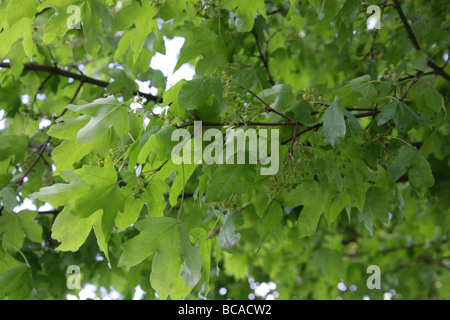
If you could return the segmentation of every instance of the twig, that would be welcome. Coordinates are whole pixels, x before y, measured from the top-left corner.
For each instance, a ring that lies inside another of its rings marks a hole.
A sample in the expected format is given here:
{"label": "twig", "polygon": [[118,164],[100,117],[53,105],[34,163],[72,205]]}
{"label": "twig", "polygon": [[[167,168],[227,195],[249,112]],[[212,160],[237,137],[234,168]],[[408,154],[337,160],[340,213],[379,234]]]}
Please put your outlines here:
{"label": "twig", "polygon": [[[70,100],[69,104],[72,104],[79,93],[84,83],[84,82],[81,81],[74,94],[71,100]],[[66,106],[61,113],[55,119],[54,117],[54,121],[55,121],[63,116],[67,111],[68,110]]]}
{"label": "twig", "polygon": [[416,75],[414,77],[410,84],[406,90],[402,92],[400,100],[404,100],[413,86],[415,85],[423,74],[423,72],[419,71],[418,71]]}
{"label": "twig", "polygon": [[51,210],[49,211],[38,211],[37,214],[40,215],[45,215],[50,214],[55,215],[59,214],[62,210]]}
{"label": "twig", "polygon": [[[422,49],[412,29],[411,28],[398,0],[393,0],[393,3],[396,10],[397,11],[406,31],[408,36],[410,39],[416,51],[421,51]],[[444,78],[448,81],[450,81],[450,75],[445,72],[442,68],[438,67],[435,63],[430,60],[428,62],[427,60],[427,65],[433,70],[435,74],[440,76]]]}
{"label": "twig", "polygon": [[[272,123],[262,122],[241,122],[232,124],[234,126],[294,126],[299,124],[295,122],[276,122]],[[222,123],[208,122],[202,122],[202,126],[212,126],[212,127],[216,126],[218,127],[231,126],[231,124]],[[193,123],[186,123],[188,124],[180,125],[175,125],[176,128],[179,129],[188,127],[196,125]]]}
{"label": "twig", "polygon": [[[284,145],[290,142],[295,138],[299,137],[301,135],[310,131],[314,131],[319,129],[319,128],[323,126],[323,123],[319,123],[315,125],[310,127],[308,127],[306,128],[300,132],[294,137],[294,136],[280,143],[283,145]],[[375,109],[369,112],[357,114],[354,115],[355,118],[361,118],[373,116],[379,113],[380,111],[377,109]],[[348,117],[344,116],[345,119],[348,119],[346,118]]]}
{"label": "twig", "polygon": [[282,117],[292,123],[298,123],[297,121],[288,117],[284,114],[275,110],[266,102],[262,99],[256,94],[252,91],[244,86],[238,82],[231,80],[231,82],[239,86],[245,90],[253,96],[258,100],[264,105],[267,112],[271,112],[276,114]]}
{"label": "twig", "polygon": [[[37,156],[33,161],[29,167],[21,177],[19,181],[16,184],[17,187],[19,187],[23,184],[25,179],[35,166],[47,148],[49,143],[51,139],[51,136],[48,136],[44,143],[42,144],[40,148]],[[75,100],[79,93],[83,84],[83,82],[81,82],[79,86],[77,88],[72,98],[68,104],[72,104]],[[61,114],[54,119],[55,120],[62,116],[66,112],[67,108],[65,108]]]}
{"label": "twig", "polygon": [[223,214],[223,212],[220,212],[220,213],[214,225],[211,229],[207,237],[205,238],[208,240],[212,238],[213,236],[219,232],[217,229],[217,231],[213,233],[214,230],[217,224],[221,218]]}
{"label": "twig", "polygon": [[34,160],[27,170],[25,172],[17,183],[16,186],[18,187],[22,185],[25,179],[34,167],[42,156],[47,146],[50,141],[51,137],[49,136],[48,136],[45,142],[42,144],[37,157]]}
{"label": "twig", "polygon": [[[270,72],[268,60],[268,53],[264,54],[261,45],[259,41],[259,38],[255,29],[251,29],[253,30],[251,31],[255,39],[259,53],[261,61],[262,61],[265,69],[266,69],[269,79],[269,81],[272,85],[273,87],[275,84],[275,82]],[[268,43],[266,43],[266,51],[268,49],[267,47]]]}
{"label": "twig", "polygon": [[178,222],[181,216],[181,213],[184,201],[185,193],[185,173],[184,162],[181,163],[182,167],[182,172],[183,184],[182,197],[180,205],[179,210],[176,221]]}
{"label": "twig", "polygon": [[[28,147],[34,149],[40,150],[40,149],[42,145],[35,143],[29,142]],[[48,145],[45,149],[45,151],[50,153],[54,150],[50,147]]]}
{"label": "twig", "polygon": [[292,137],[292,142],[289,152],[289,157],[291,161],[293,161],[295,160],[293,154],[293,149],[296,142],[298,142],[297,137],[296,139],[298,127],[296,124],[294,131],[293,138]]}
{"label": "twig", "polygon": [[[25,63],[23,69],[31,71],[45,72],[60,76],[67,78],[72,78],[81,82],[86,83],[105,88],[110,84],[109,82],[92,78],[87,76],[83,74],[75,73],[58,68],[54,66],[38,65],[39,64]],[[134,93],[145,98],[149,101],[153,101],[159,103],[163,100],[159,97],[139,91],[135,91]],[[11,68],[10,63],[0,62],[0,68]]]}

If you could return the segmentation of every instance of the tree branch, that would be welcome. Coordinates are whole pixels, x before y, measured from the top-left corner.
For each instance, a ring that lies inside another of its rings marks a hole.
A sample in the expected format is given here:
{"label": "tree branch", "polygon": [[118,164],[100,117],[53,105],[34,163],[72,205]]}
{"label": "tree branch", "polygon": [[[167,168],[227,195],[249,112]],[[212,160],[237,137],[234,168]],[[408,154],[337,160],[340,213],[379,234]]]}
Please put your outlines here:
{"label": "tree branch", "polygon": [[244,86],[238,82],[232,80],[232,82],[239,86],[245,90],[253,96],[263,104],[267,112],[272,112],[280,116],[285,119],[294,124],[296,123],[301,124],[295,120],[288,117],[284,114],[275,110],[266,102],[262,99],[256,94],[252,91]]}
{"label": "tree branch", "polygon": [[[381,249],[377,251],[377,254],[384,254],[398,251],[407,250],[412,250],[416,249],[425,248],[427,244],[425,243],[419,243],[408,246],[393,247],[385,249]],[[347,255],[350,257],[355,257],[369,254],[369,252],[357,252],[353,253]],[[448,238],[444,238],[446,239],[442,239],[439,245],[444,244],[448,242]]]}
{"label": "tree branch", "polygon": [[[298,126],[298,122],[276,122],[272,123],[262,122],[242,122],[231,124],[222,123],[214,122],[202,122],[202,126],[215,126],[219,127],[230,126],[294,126]],[[176,125],[174,126],[178,129],[194,126],[194,123],[186,123],[188,124],[180,125],[181,126]]]}
{"label": "tree branch", "polygon": [[[19,181],[16,184],[17,187],[19,187],[23,184],[25,179],[35,166],[46,150],[51,139],[51,136],[48,136],[44,143],[42,144],[36,157],[29,167],[21,177]],[[81,82],[79,86],[77,88],[72,98],[69,103],[70,105],[74,102],[80,91],[82,86],[83,86],[83,82]],[[62,116],[66,112],[67,108],[65,108],[61,114],[54,119],[55,120]]]}
{"label": "tree branch", "polygon": [[[41,146],[41,145],[36,143],[30,142],[29,141],[28,147],[34,149],[40,150]],[[54,150],[50,147],[48,145],[45,149],[46,152],[51,152]]]}
{"label": "tree branch", "polygon": [[51,137],[49,136],[48,136],[45,142],[42,144],[37,157],[34,160],[27,170],[25,172],[17,183],[16,185],[17,187],[21,186],[24,182],[24,180],[28,175],[37,163],[42,156],[47,146],[50,141]]}
{"label": "tree branch", "polygon": [[[421,51],[422,49],[410,25],[409,24],[407,19],[404,13],[398,0],[393,0],[394,6],[396,10],[397,11],[406,31],[408,36],[410,39],[416,51]],[[433,62],[431,60],[427,61],[427,65],[433,70],[435,74],[440,76],[444,78],[448,81],[450,81],[450,75],[446,73],[443,69],[438,66]]]}
{"label": "tree branch", "polygon": [[[312,131],[318,130],[319,128],[323,126],[323,123],[319,123],[313,126],[309,127],[308,127],[301,131],[302,132],[297,133],[297,135],[290,138],[282,142],[281,144],[284,145],[290,142],[294,139],[307,132]],[[362,113],[358,114],[354,114],[355,118],[361,118],[373,116],[379,113],[380,111],[376,109],[369,112]],[[348,117],[344,116],[345,119],[348,119],[346,118]]]}
{"label": "tree branch", "polygon": [[423,72],[419,71],[418,71],[416,75],[414,77],[410,84],[406,90],[402,92],[400,100],[404,100],[407,96],[412,87],[415,85],[423,74]]}
{"label": "tree branch", "polygon": [[[75,92],[69,104],[71,104],[73,103],[75,99],[78,95],[84,83],[85,82],[80,82],[80,83]],[[64,108],[60,115],[58,115],[55,119],[54,117],[54,121],[58,119],[64,115],[67,111],[68,109],[66,108],[68,107]]]}
{"label": "tree branch", "polygon": [[[55,75],[61,76],[67,78],[72,78],[81,82],[86,83],[105,88],[110,84],[109,82],[92,78],[87,76],[83,74],[75,73],[68,71],[52,66],[34,64],[30,63],[24,64],[24,69],[30,71],[46,72]],[[162,102],[161,98],[139,91],[135,91],[134,93],[145,98],[149,101]],[[0,68],[11,68],[10,63],[0,62]]]}
{"label": "tree branch", "polygon": [[255,39],[259,53],[261,61],[262,61],[265,69],[266,69],[269,79],[269,81],[272,85],[273,87],[275,84],[275,82],[271,74],[269,69],[268,58],[268,52],[266,52],[266,56],[264,53],[262,49],[261,45],[259,41],[259,38],[256,31],[253,28],[252,31],[251,31]]}

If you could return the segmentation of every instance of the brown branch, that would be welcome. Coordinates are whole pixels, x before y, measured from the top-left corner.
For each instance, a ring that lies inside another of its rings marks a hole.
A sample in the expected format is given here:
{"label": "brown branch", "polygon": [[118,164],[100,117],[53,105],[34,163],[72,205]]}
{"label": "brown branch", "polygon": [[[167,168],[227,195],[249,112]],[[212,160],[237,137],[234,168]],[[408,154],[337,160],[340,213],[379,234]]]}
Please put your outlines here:
{"label": "brown branch", "polygon": [[305,129],[298,133],[294,136],[280,143],[283,145],[284,145],[292,141],[293,139],[298,137],[307,132],[312,131],[318,130],[319,128],[323,126],[323,123],[320,123],[313,126],[305,128]]}
{"label": "brown branch", "polygon": [[37,214],[39,215],[43,215],[50,214],[55,215],[59,214],[62,210],[51,210],[49,211],[38,211]]}
{"label": "brown branch", "polygon": [[374,54],[373,54],[375,47],[376,41],[378,34],[379,29],[376,29],[374,33],[372,44],[370,50],[364,55],[363,60],[370,56],[370,57],[373,61],[374,57]]}
{"label": "brown branch", "polygon": [[[266,70],[268,75],[269,81],[272,85],[273,87],[275,84],[275,82],[270,72],[268,60],[268,53],[267,51],[265,55],[262,49],[261,45],[259,41],[259,38],[255,29],[251,29],[253,30],[251,31],[255,39],[259,53],[261,61],[263,62],[264,67]],[[268,52],[267,44],[268,46],[268,41],[266,44],[266,49]]]}
{"label": "brown branch", "polygon": [[295,161],[293,153],[294,154],[293,150],[296,142],[298,142],[298,140],[296,138],[298,129],[298,125],[296,125],[294,131],[294,133],[292,139],[292,143],[289,152],[289,157],[291,161]]}
{"label": "brown branch", "polygon": [[[95,79],[87,76],[83,74],[75,73],[58,68],[54,66],[41,65],[29,63],[24,64],[24,69],[30,71],[44,72],[60,76],[67,78],[72,78],[81,82],[90,84],[104,88],[108,87],[110,83],[106,81]],[[161,98],[139,91],[135,91],[134,93],[145,98],[149,101],[162,102]],[[10,63],[0,62],[0,68],[11,68]]]}
{"label": "brown branch", "polygon": [[[40,149],[42,145],[35,143],[29,142],[28,147],[34,149],[40,150]],[[54,150],[50,147],[48,145],[45,149],[46,152],[50,152],[50,153]]]}
{"label": "brown branch", "polygon": [[266,110],[266,112],[271,112],[276,114],[287,120],[293,124],[296,124],[294,123],[302,124],[295,120],[288,117],[284,114],[275,110],[266,102],[256,94],[252,91],[244,86],[238,82],[232,80],[232,82],[239,86],[245,90],[258,100],[263,104]]}
{"label": "brown branch", "polygon": [[[69,104],[71,104],[73,103],[75,99],[78,95],[84,83],[85,82],[80,82],[80,83],[75,92]],[[60,115],[58,115],[55,119],[54,117],[54,121],[63,116],[67,111],[68,109],[66,108],[68,107],[64,108]]]}
{"label": "brown branch", "polygon": [[[215,122],[202,122],[202,126],[215,126],[219,127],[230,126],[283,126],[295,126],[295,132],[293,136],[286,140],[280,143],[283,145],[287,144],[301,135],[307,132],[316,130],[323,126],[323,123],[319,123],[313,126],[307,127],[303,130],[297,133],[298,126],[302,124],[294,120],[294,122],[291,121],[287,122],[276,122],[272,123],[264,122],[242,122],[231,124]],[[361,118],[373,116],[381,112],[377,109],[355,108],[358,110],[371,110],[365,113],[355,114],[355,118]],[[174,125],[178,129],[194,126],[194,122],[181,125]],[[345,115],[344,117],[346,120],[347,118]]]}
{"label": "brown branch", "polygon": [[400,100],[404,100],[407,96],[412,87],[415,85],[423,74],[423,72],[419,71],[418,71],[416,75],[415,75],[413,79],[406,90],[402,92]]}
{"label": "brown branch", "polygon": [[48,7],[46,8],[45,8],[41,11],[36,13],[35,17],[39,16],[39,15],[43,14],[52,8]]}
{"label": "brown branch", "polygon": [[[301,135],[310,131],[315,131],[319,129],[319,128],[323,126],[323,123],[319,123],[315,125],[310,127],[308,127],[306,128],[300,132],[294,137],[294,136],[282,142],[281,144],[284,145],[290,142],[295,138],[299,137]],[[375,109],[369,112],[357,114],[354,115],[355,118],[361,118],[373,116],[379,113],[380,111],[377,109]],[[348,119],[346,118],[348,117],[344,116],[345,119]]]}
{"label": "brown branch", "polygon": [[[418,243],[409,246],[391,247],[392,248],[382,249],[378,250],[377,253],[382,254],[406,250],[412,250],[416,249],[425,248],[427,244],[425,243]],[[346,256],[352,257],[355,257],[369,254],[369,252],[360,252],[350,253]],[[448,238],[444,238],[446,239],[442,239],[439,245],[445,244],[448,242]]]}
{"label": "brown branch", "polygon": [[[41,146],[39,150],[38,154],[29,167],[21,177],[19,181],[16,184],[17,187],[19,187],[23,184],[25,179],[35,166],[42,156],[45,151],[48,147],[48,145],[51,139],[51,136],[48,136],[44,143]],[[81,82],[79,86],[77,88],[72,98],[68,104],[72,104],[75,100],[79,93],[83,84],[83,82]],[[54,119],[55,120],[62,116],[66,112],[67,108],[65,108],[61,114]]]}
{"label": "brown branch", "polygon": [[[404,13],[398,0],[393,0],[393,3],[395,8],[398,13],[404,27],[416,51],[423,51]],[[446,73],[443,69],[438,66],[433,62],[431,60],[427,61],[427,65],[433,70],[435,74],[440,76],[444,78],[448,81],[450,81],[450,75]]]}
{"label": "brown branch", "polygon": [[37,163],[42,156],[47,146],[50,141],[51,137],[49,136],[48,136],[45,142],[42,144],[37,157],[34,160],[29,167],[25,172],[17,183],[16,185],[17,187],[21,186],[24,182],[24,180],[28,175]]}
{"label": "brown branch", "polygon": [[397,0],[393,0],[394,6],[397,11],[406,31],[408,36],[410,39],[414,47],[417,51],[421,51],[422,50],[416,38],[414,33],[411,28],[403,11],[400,4]]}
{"label": "brown branch", "polygon": [[[399,83],[400,82],[408,80],[415,78],[417,74],[415,75],[410,75],[399,79]],[[431,71],[432,72],[426,72],[422,74],[422,76],[435,75],[435,72]]]}
{"label": "brown branch", "polygon": [[[277,122],[273,123],[261,122],[242,122],[230,124],[225,123],[211,122],[202,122],[202,126],[215,126],[219,127],[232,126],[298,126],[298,122]],[[186,123],[188,124],[180,125],[176,125],[174,126],[178,129],[194,126],[194,123]]]}

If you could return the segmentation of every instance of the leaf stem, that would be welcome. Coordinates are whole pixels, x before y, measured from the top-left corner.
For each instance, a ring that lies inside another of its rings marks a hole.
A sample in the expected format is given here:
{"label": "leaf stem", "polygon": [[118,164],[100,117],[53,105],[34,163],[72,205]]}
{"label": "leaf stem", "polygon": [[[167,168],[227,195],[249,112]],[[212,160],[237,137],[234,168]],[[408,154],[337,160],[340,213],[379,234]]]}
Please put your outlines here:
{"label": "leaf stem", "polygon": [[176,221],[178,223],[180,218],[183,205],[184,201],[185,191],[185,175],[184,162],[181,163],[182,167],[182,171],[183,183],[182,197],[178,214]]}
{"label": "leaf stem", "polygon": [[206,236],[206,240],[209,240],[212,236],[214,230],[218,222],[221,218],[223,216],[223,212],[220,212],[219,216],[218,217],[215,222],[215,223],[211,229],[207,237]]}
{"label": "leaf stem", "polygon": [[30,269],[31,267],[26,257],[23,253],[23,252],[13,245],[6,240],[2,238],[0,238],[2,241],[3,242],[5,243],[17,251],[23,258],[26,264]]}

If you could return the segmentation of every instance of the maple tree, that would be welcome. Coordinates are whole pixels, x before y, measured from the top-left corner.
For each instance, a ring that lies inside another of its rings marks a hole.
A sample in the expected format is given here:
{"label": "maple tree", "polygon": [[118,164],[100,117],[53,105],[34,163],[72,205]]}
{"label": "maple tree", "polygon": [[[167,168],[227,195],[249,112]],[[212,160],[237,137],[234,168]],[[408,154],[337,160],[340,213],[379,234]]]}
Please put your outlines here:
{"label": "maple tree", "polygon": [[[82,282],[118,291],[123,299],[131,299],[139,284],[148,299],[247,299],[253,291],[249,284],[274,281],[279,299],[384,299],[386,292],[394,299],[446,299],[450,298],[449,247],[450,128],[447,115],[450,87],[449,1],[263,0],[0,0],[0,165],[0,299],[61,299],[80,291],[67,287],[67,268],[73,264],[80,268]],[[193,134],[194,122],[202,120],[203,130],[216,127],[224,136],[229,128],[279,130],[280,167],[275,175],[261,175],[262,164],[173,163],[172,150],[179,142],[170,139],[175,130],[184,128]],[[149,67],[153,56],[166,53],[165,39],[185,38],[174,70],[190,63],[195,69],[195,77],[168,87],[164,73]],[[368,266],[380,266],[381,289],[371,289],[366,284]],[[369,5],[379,6],[380,28],[368,28]],[[154,93],[142,92],[136,80],[147,83]],[[28,200],[37,208],[17,209]]]}

